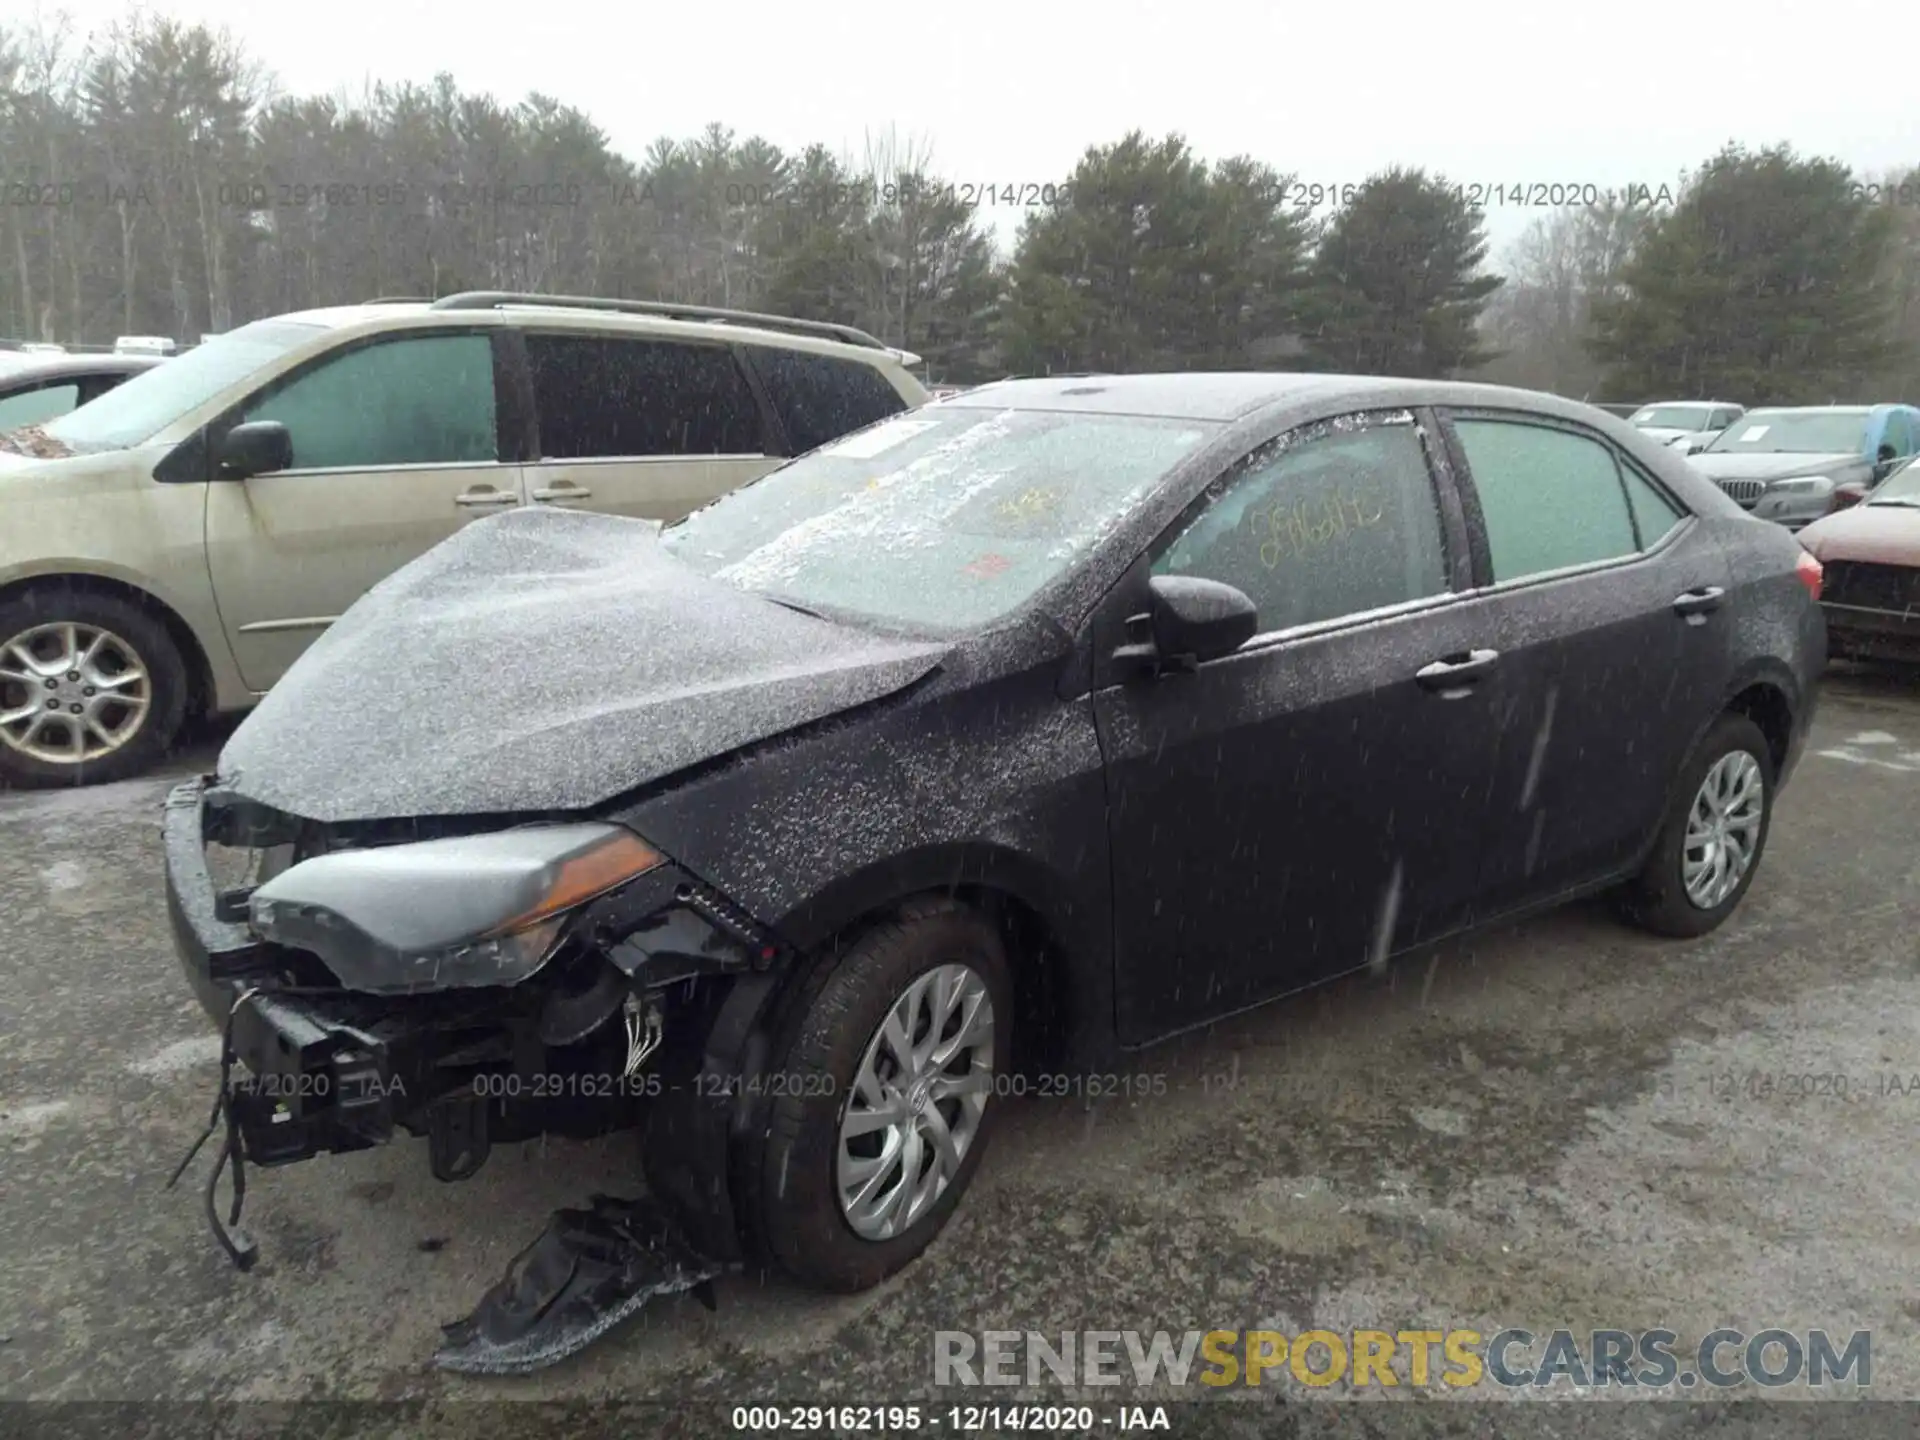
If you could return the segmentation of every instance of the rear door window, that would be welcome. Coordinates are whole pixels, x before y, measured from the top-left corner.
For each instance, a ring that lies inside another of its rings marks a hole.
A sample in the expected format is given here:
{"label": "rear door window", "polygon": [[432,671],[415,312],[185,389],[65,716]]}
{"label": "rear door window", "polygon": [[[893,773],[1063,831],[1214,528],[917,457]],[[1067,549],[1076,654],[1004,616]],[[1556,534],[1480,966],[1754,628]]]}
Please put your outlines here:
{"label": "rear door window", "polygon": [[760,410],[732,352],[725,346],[599,336],[531,333],[525,338],[538,414],[541,457],[547,459],[628,458],[763,454]]}
{"label": "rear door window", "polygon": [[1564,429],[1514,420],[1473,417],[1454,420],[1480,502],[1491,555],[1494,582],[1500,583],[1550,571],[1632,555],[1639,549],[1627,491],[1611,450],[1598,441]]}
{"label": "rear door window", "polygon": [[1680,522],[1683,512],[1650,481],[1630,465],[1622,464],[1620,470],[1627,491],[1630,507],[1637,529],[1641,549],[1650,549]]}
{"label": "rear door window", "polygon": [[834,357],[764,346],[751,351],[794,454],[800,454],[908,408],[904,399],[888,380],[870,365]]}

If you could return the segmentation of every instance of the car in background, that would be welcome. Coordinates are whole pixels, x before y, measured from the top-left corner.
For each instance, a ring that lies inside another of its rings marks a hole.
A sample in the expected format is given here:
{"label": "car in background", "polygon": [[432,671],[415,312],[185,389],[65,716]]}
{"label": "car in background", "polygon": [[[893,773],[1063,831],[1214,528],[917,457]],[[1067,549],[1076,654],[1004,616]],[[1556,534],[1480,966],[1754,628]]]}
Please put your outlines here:
{"label": "car in background", "polygon": [[1800,532],[1799,541],[1822,563],[1824,575],[1821,603],[1827,618],[1830,652],[1837,657],[1920,661],[1920,461],[1909,459],[1858,503],[1811,524]]}
{"label": "car in background", "polygon": [[1658,442],[1671,445],[1687,453],[1703,448],[1745,413],[1744,406],[1714,401],[1655,402],[1635,410],[1628,418],[1630,423]]}
{"label": "car in background", "polygon": [[476,518],[523,506],[579,508],[658,521],[674,520],[798,454],[926,400],[905,364],[918,359],[848,326],[663,303],[473,291],[440,299],[337,307],[254,321],[194,347],[61,418],[0,433],[0,784],[88,783],[137,773],[161,753],[187,712],[244,710],[351,604],[383,578]]}
{"label": "car in background", "polygon": [[1799,529],[1844,504],[1836,496],[1846,486],[1871,489],[1920,448],[1920,409],[1900,403],[1869,406],[1775,407],[1751,410],[1689,460],[1753,515]]}
{"label": "car in background", "polygon": [[116,338],[113,353],[140,355],[171,356],[179,352],[177,342],[170,337],[154,336],[125,335]]}
{"label": "car in background", "polygon": [[[824,446],[658,533],[616,518],[522,511],[465,530],[364,597],[239,727],[210,775],[179,786],[166,801],[167,902],[188,982],[251,1079],[223,1091],[229,1151],[282,1163],[423,1134],[435,1174],[465,1181],[494,1141],[642,1126],[648,1186],[694,1254],[686,1274],[754,1254],[826,1290],[867,1290],[912,1261],[944,1226],[977,1170],[1020,1054],[1052,1075],[1138,1069],[1126,1053],[1478,925],[1608,890],[1633,922],[1667,937],[1702,936],[1731,915],[1757,876],[1776,796],[1804,747],[1825,655],[1816,563],[1784,530],[1752,521],[1677,455],[1578,403],[1496,386],[1301,374],[1180,374],[995,382]],[[543,1250],[451,1337],[442,1365],[494,1373],[570,1353],[659,1287],[616,1278],[591,1311],[552,1302],[600,1241],[549,1227]],[[214,859],[268,878],[216,887]],[[597,1090],[566,1075],[629,1077]]]}
{"label": "car in background", "polygon": [[162,362],[159,357],[96,354],[71,356],[63,351],[23,350],[16,352],[0,351],[0,432],[53,420],[109,392],[128,379]]}

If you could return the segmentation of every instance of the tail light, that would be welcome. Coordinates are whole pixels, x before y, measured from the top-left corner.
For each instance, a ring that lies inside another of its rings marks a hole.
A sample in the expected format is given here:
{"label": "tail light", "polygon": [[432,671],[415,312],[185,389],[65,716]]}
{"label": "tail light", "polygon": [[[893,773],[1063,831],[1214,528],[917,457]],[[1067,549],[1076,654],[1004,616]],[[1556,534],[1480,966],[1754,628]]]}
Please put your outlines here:
{"label": "tail light", "polygon": [[1813,600],[1818,601],[1821,595],[1823,578],[1823,567],[1818,559],[1810,552],[1802,549],[1796,564],[1796,576],[1805,587]]}

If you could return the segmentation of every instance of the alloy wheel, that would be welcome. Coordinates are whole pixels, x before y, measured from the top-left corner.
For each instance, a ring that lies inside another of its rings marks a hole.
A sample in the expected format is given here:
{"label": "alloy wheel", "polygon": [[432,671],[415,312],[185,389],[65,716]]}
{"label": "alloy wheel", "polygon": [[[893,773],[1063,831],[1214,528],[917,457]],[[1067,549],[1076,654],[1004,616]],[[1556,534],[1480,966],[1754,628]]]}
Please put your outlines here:
{"label": "alloy wheel", "polygon": [[1682,881],[1689,901],[1697,908],[1710,911],[1726,901],[1750,869],[1756,852],[1764,813],[1765,779],[1758,760],[1745,750],[1734,750],[1719,758],[1708,771],[1690,808],[1682,851]]}
{"label": "alloy wheel", "polygon": [[964,963],[947,963],[924,972],[900,995],[866,1045],[843,1109],[836,1148],[836,1189],[844,1219],[861,1238],[879,1242],[899,1236],[924,1216],[953,1181],[978,1134],[994,1077],[994,1011],[985,978]]}
{"label": "alloy wheel", "polygon": [[142,730],[152,702],[152,682],[142,657],[126,639],[105,628],[78,622],[56,622],[35,626],[0,643],[0,743],[24,755],[49,764],[76,766],[122,749]]}

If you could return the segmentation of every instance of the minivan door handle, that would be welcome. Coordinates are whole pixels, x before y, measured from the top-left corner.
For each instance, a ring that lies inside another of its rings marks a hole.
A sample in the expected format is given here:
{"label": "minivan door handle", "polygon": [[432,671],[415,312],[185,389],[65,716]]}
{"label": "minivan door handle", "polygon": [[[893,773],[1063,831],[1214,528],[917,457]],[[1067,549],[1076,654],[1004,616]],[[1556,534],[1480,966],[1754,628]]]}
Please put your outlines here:
{"label": "minivan door handle", "polygon": [[454,496],[454,504],[468,508],[478,508],[513,505],[521,503],[517,491],[496,489],[490,486],[480,485]]}
{"label": "minivan door handle", "polygon": [[530,493],[534,501],[547,502],[585,499],[591,497],[592,491],[571,481],[560,481],[553,486],[533,489]]}
{"label": "minivan door handle", "polygon": [[1443,657],[1417,671],[1415,678],[1422,687],[1437,693],[1443,698],[1459,698],[1465,696],[1498,662],[1499,652],[1489,649],[1477,649]]}
{"label": "minivan door handle", "polygon": [[1725,592],[1721,586],[1700,586],[1683,593],[1673,601],[1673,610],[1692,624],[1703,624],[1707,615],[1719,609],[1724,604]]}

